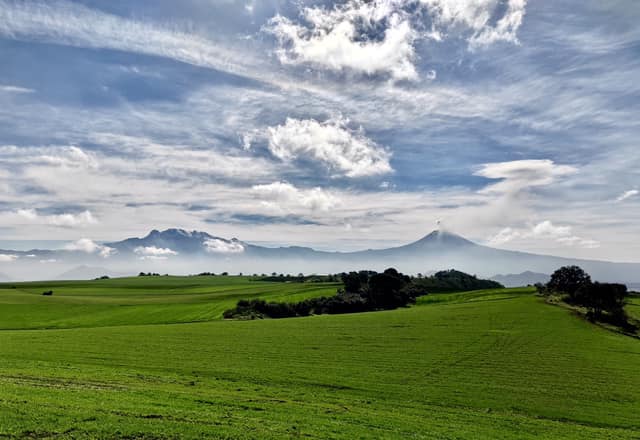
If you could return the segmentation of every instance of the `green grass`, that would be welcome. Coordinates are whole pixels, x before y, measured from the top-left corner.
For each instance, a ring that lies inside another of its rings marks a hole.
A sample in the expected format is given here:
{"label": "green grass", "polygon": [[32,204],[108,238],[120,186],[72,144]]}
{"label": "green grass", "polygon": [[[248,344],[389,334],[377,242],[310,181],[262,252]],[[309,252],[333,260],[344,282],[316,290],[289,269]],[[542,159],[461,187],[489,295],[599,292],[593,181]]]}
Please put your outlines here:
{"label": "green grass", "polygon": [[[248,277],[162,277],[123,278],[110,280],[41,282],[12,284],[0,284],[0,329],[41,329],[111,326],[133,324],[162,324],[209,321],[221,318],[224,311],[235,306],[239,298],[262,298],[268,300],[293,302],[315,296],[334,295],[340,285],[336,283],[281,283],[254,281]],[[55,293],[50,297],[42,296],[42,292],[51,290]]]}
{"label": "green grass", "polygon": [[[0,293],[0,357],[0,438],[255,438],[540,439],[627,439],[640,438],[640,341],[602,329],[576,317],[565,309],[544,304],[530,289],[511,289],[426,296],[414,307],[394,311],[262,321],[220,321],[220,312],[242,297],[261,297],[286,301],[335,292],[335,285],[261,283],[242,278],[164,278],[128,279],[77,283],[21,284]],[[52,288],[55,296],[45,299],[39,293]]]}
{"label": "green grass", "polygon": [[627,303],[626,310],[629,315],[637,320],[640,320],[640,294],[633,294],[628,297]]}

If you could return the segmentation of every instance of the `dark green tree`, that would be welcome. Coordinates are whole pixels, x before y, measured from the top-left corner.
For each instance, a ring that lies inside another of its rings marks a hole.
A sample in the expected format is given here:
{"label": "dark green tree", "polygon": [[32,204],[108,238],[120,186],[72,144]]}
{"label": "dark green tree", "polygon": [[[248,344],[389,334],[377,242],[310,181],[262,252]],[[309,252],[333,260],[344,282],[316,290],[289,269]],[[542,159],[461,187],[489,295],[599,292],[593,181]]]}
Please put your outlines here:
{"label": "dark green tree", "polygon": [[574,266],[564,266],[554,272],[551,276],[550,280],[547,284],[547,289],[552,292],[563,293],[567,294],[572,301],[576,299],[576,293],[580,288],[591,284],[591,278],[583,269],[578,266],[572,265]]}

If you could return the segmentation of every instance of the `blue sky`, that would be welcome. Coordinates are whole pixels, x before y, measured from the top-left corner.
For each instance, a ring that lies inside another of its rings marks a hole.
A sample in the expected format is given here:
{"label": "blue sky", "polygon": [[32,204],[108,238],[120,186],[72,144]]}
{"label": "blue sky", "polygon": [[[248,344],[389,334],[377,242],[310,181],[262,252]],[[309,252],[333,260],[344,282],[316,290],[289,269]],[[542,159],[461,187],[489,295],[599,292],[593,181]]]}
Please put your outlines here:
{"label": "blue sky", "polygon": [[310,244],[325,249],[358,249],[412,241],[434,229],[438,221],[448,229],[492,246],[571,256],[640,261],[640,123],[640,3],[632,0],[563,2],[512,0],[393,0],[301,1],[263,0],[117,1],[0,1],[0,240],[112,240],[167,227],[182,227],[255,242]]}

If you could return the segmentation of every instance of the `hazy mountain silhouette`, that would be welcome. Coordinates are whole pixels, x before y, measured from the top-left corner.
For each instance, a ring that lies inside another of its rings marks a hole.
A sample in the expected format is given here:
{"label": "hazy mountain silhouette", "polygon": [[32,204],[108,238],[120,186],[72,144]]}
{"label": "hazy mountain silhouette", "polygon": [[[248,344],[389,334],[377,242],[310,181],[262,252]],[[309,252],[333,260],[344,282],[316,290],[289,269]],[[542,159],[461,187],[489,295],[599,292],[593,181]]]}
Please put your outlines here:
{"label": "hazy mountain silhouette", "polygon": [[[624,263],[568,258],[497,249],[478,244],[451,232],[436,230],[416,241],[405,245],[382,249],[371,249],[353,252],[336,252],[318,251],[308,247],[264,247],[237,240],[214,236],[206,232],[173,228],[162,231],[152,230],[147,236],[103,244],[116,251],[107,259],[98,252],[36,250],[25,252],[7,251],[20,257],[14,264],[29,262],[28,253],[34,263],[39,259],[55,260],[58,265],[65,263],[67,271],[72,263],[97,266],[101,269],[127,273],[152,270],[164,273],[196,273],[200,271],[221,271],[253,273],[331,273],[363,269],[381,270],[393,266],[406,273],[423,273],[452,268],[486,277],[501,273],[511,274],[513,282],[503,279],[502,284],[529,284],[562,266],[572,264],[580,265],[596,279],[603,281],[637,282],[640,277],[640,263]],[[32,267],[28,267],[11,278],[23,278],[33,272]]]}
{"label": "hazy mountain silhouette", "polygon": [[104,276],[113,277],[121,277],[130,275],[134,275],[134,273],[118,272],[102,267],[95,267],[84,265],[82,265],[66,271],[55,278],[59,280],[90,280]]}
{"label": "hazy mountain silhouette", "polygon": [[506,274],[504,275],[500,274],[489,278],[502,284],[506,287],[513,287],[531,285],[539,283],[546,284],[550,278],[550,274],[539,273],[530,271],[526,271],[518,274]]}

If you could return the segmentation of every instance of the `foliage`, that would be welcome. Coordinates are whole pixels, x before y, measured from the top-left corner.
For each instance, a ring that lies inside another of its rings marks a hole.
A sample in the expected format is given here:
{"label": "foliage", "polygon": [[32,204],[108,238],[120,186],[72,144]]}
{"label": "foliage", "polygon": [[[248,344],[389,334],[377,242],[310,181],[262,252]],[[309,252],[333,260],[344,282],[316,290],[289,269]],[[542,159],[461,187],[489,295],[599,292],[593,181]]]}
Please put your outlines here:
{"label": "foliage", "polygon": [[301,273],[295,276],[290,274],[284,275],[285,274],[276,275],[276,274],[269,276],[263,275],[258,278],[259,281],[276,282],[314,283],[333,282],[338,282],[340,278],[336,275],[305,275]]}
{"label": "foliage", "polygon": [[578,266],[565,266],[555,271],[546,285],[537,289],[545,294],[564,294],[566,302],[570,304],[585,307],[587,311],[587,318],[592,321],[598,321],[607,322],[631,331],[636,331],[635,326],[629,322],[624,308],[628,294],[626,285],[621,284],[592,282],[590,275]]}
{"label": "foliage", "polygon": [[238,302],[235,308],[225,311],[223,315],[226,319],[238,318],[242,319],[299,317],[311,315],[353,313],[378,310],[389,310],[404,307],[415,302],[415,298],[426,293],[413,284],[411,278],[398,272],[396,269],[391,268],[382,273],[370,271],[351,272],[340,274],[344,284],[344,290],[339,290],[335,296],[309,299],[295,303],[282,303],[272,302],[268,303],[263,300],[242,300]]}
{"label": "foliage", "polygon": [[438,272],[431,276],[427,277],[418,278],[415,282],[418,286],[431,293],[455,292],[502,288],[504,286],[497,282],[492,280],[485,280],[477,278],[475,275],[470,275],[463,272],[452,269]]}
{"label": "foliage", "polygon": [[552,274],[549,281],[546,286],[549,292],[564,293],[568,295],[570,299],[574,299],[577,291],[583,286],[591,284],[591,277],[581,268],[575,265],[561,267]]}
{"label": "foliage", "polygon": [[600,283],[596,282],[583,285],[578,289],[574,295],[574,301],[579,304],[583,305],[589,309],[589,317],[594,320],[601,320],[605,311],[610,315],[619,318],[624,318],[624,307],[627,294],[627,285],[610,283]]}

